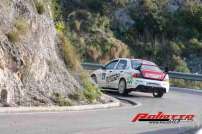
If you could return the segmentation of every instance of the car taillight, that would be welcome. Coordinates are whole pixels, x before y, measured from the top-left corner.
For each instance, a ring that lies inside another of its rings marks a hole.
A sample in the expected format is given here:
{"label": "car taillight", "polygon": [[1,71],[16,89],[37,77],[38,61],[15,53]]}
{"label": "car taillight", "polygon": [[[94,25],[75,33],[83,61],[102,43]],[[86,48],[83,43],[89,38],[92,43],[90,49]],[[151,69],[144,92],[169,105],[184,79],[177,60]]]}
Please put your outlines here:
{"label": "car taillight", "polygon": [[164,79],[164,81],[169,81],[169,76],[167,74]]}
{"label": "car taillight", "polygon": [[141,74],[139,73],[135,73],[131,76],[134,78],[140,78],[141,76]]}

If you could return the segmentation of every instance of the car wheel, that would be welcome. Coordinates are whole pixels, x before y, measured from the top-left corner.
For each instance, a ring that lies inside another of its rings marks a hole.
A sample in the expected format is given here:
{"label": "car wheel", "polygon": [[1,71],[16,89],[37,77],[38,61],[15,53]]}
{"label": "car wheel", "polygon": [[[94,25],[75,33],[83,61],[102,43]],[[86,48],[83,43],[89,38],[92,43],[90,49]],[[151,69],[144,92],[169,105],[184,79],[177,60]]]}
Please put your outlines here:
{"label": "car wheel", "polygon": [[156,90],[153,91],[153,95],[155,98],[159,98],[163,97],[164,93],[160,91]]}
{"label": "car wheel", "polygon": [[124,79],[121,79],[118,86],[118,90],[119,94],[123,95],[127,95],[128,93],[126,89],[126,83]]}
{"label": "car wheel", "polygon": [[91,78],[93,81],[93,83],[94,81],[96,85],[97,83],[97,79],[96,75],[92,75]]}

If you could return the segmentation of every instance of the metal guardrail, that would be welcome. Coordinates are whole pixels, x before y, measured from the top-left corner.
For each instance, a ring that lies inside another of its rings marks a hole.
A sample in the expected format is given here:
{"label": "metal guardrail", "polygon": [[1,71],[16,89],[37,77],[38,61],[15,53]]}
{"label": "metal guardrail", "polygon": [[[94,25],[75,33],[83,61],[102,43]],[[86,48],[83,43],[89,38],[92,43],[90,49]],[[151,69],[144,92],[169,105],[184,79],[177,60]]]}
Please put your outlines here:
{"label": "metal guardrail", "polygon": [[202,81],[202,74],[198,74],[184,73],[179,72],[169,71],[169,76],[170,78],[181,79],[195,81]]}
{"label": "metal guardrail", "polygon": [[[179,72],[169,71],[169,73],[168,73],[170,78],[179,79],[189,80],[194,81],[202,81],[202,74],[198,74],[184,73]],[[89,70],[95,70],[100,68],[104,65],[99,64],[89,63],[83,63],[80,65],[82,65],[84,69]]]}
{"label": "metal guardrail", "polygon": [[89,70],[95,70],[100,68],[104,65],[99,64],[89,63],[83,63],[80,65],[82,65],[84,69]]}

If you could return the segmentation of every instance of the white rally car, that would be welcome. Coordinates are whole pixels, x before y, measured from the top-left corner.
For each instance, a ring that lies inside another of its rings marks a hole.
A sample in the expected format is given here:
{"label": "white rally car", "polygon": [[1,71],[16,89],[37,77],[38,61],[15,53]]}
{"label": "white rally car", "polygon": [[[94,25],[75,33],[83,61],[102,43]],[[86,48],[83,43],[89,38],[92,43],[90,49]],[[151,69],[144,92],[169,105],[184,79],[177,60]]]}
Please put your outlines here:
{"label": "white rally car", "polygon": [[165,72],[160,69],[155,63],[148,61],[140,59],[134,59],[120,58],[111,61],[100,69],[99,69],[95,71],[91,74],[91,77],[98,86],[102,88],[114,89],[118,89],[118,92],[123,95],[128,93],[132,91],[139,91],[143,92],[152,93],[154,97],[162,97],[164,93],[170,92],[169,91],[169,77],[166,70]]}

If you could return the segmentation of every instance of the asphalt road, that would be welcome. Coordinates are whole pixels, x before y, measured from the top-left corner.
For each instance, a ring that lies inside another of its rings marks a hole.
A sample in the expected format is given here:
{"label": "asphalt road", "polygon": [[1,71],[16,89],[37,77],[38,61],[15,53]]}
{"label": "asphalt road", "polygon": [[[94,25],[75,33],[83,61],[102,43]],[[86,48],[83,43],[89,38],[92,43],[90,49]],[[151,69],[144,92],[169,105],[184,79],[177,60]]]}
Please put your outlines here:
{"label": "asphalt road", "polygon": [[[121,107],[117,108],[98,110],[93,110],[77,112],[71,112],[49,113],[34,113],[4,114],[0,114],[0,134],[140,134],[163,134],[189,134],[196,130],[195,129],[191,129],[202,125],[202,93],[195,92],[189,91],[184,93],[184,90],[176,89],[172,88],[170,92],[161,99],[157,98],[153,98],[151,94],[137,93],[132,93],[128,96],[124,97],[124,99],[141,103],[140,107],[135,107],[131,105],[125,105]],[[182,122],[178,124],[149,124],[148,122],[144,122],[132,123],[131,121],[133,117],[137,114],[141,112],[146,112],[152,114],[154,114],[160,111],[171,114],[195,114],[195,118],[193,122]],[[114,93],[108,93],[111,95],[117,97],[121,97]]]}

